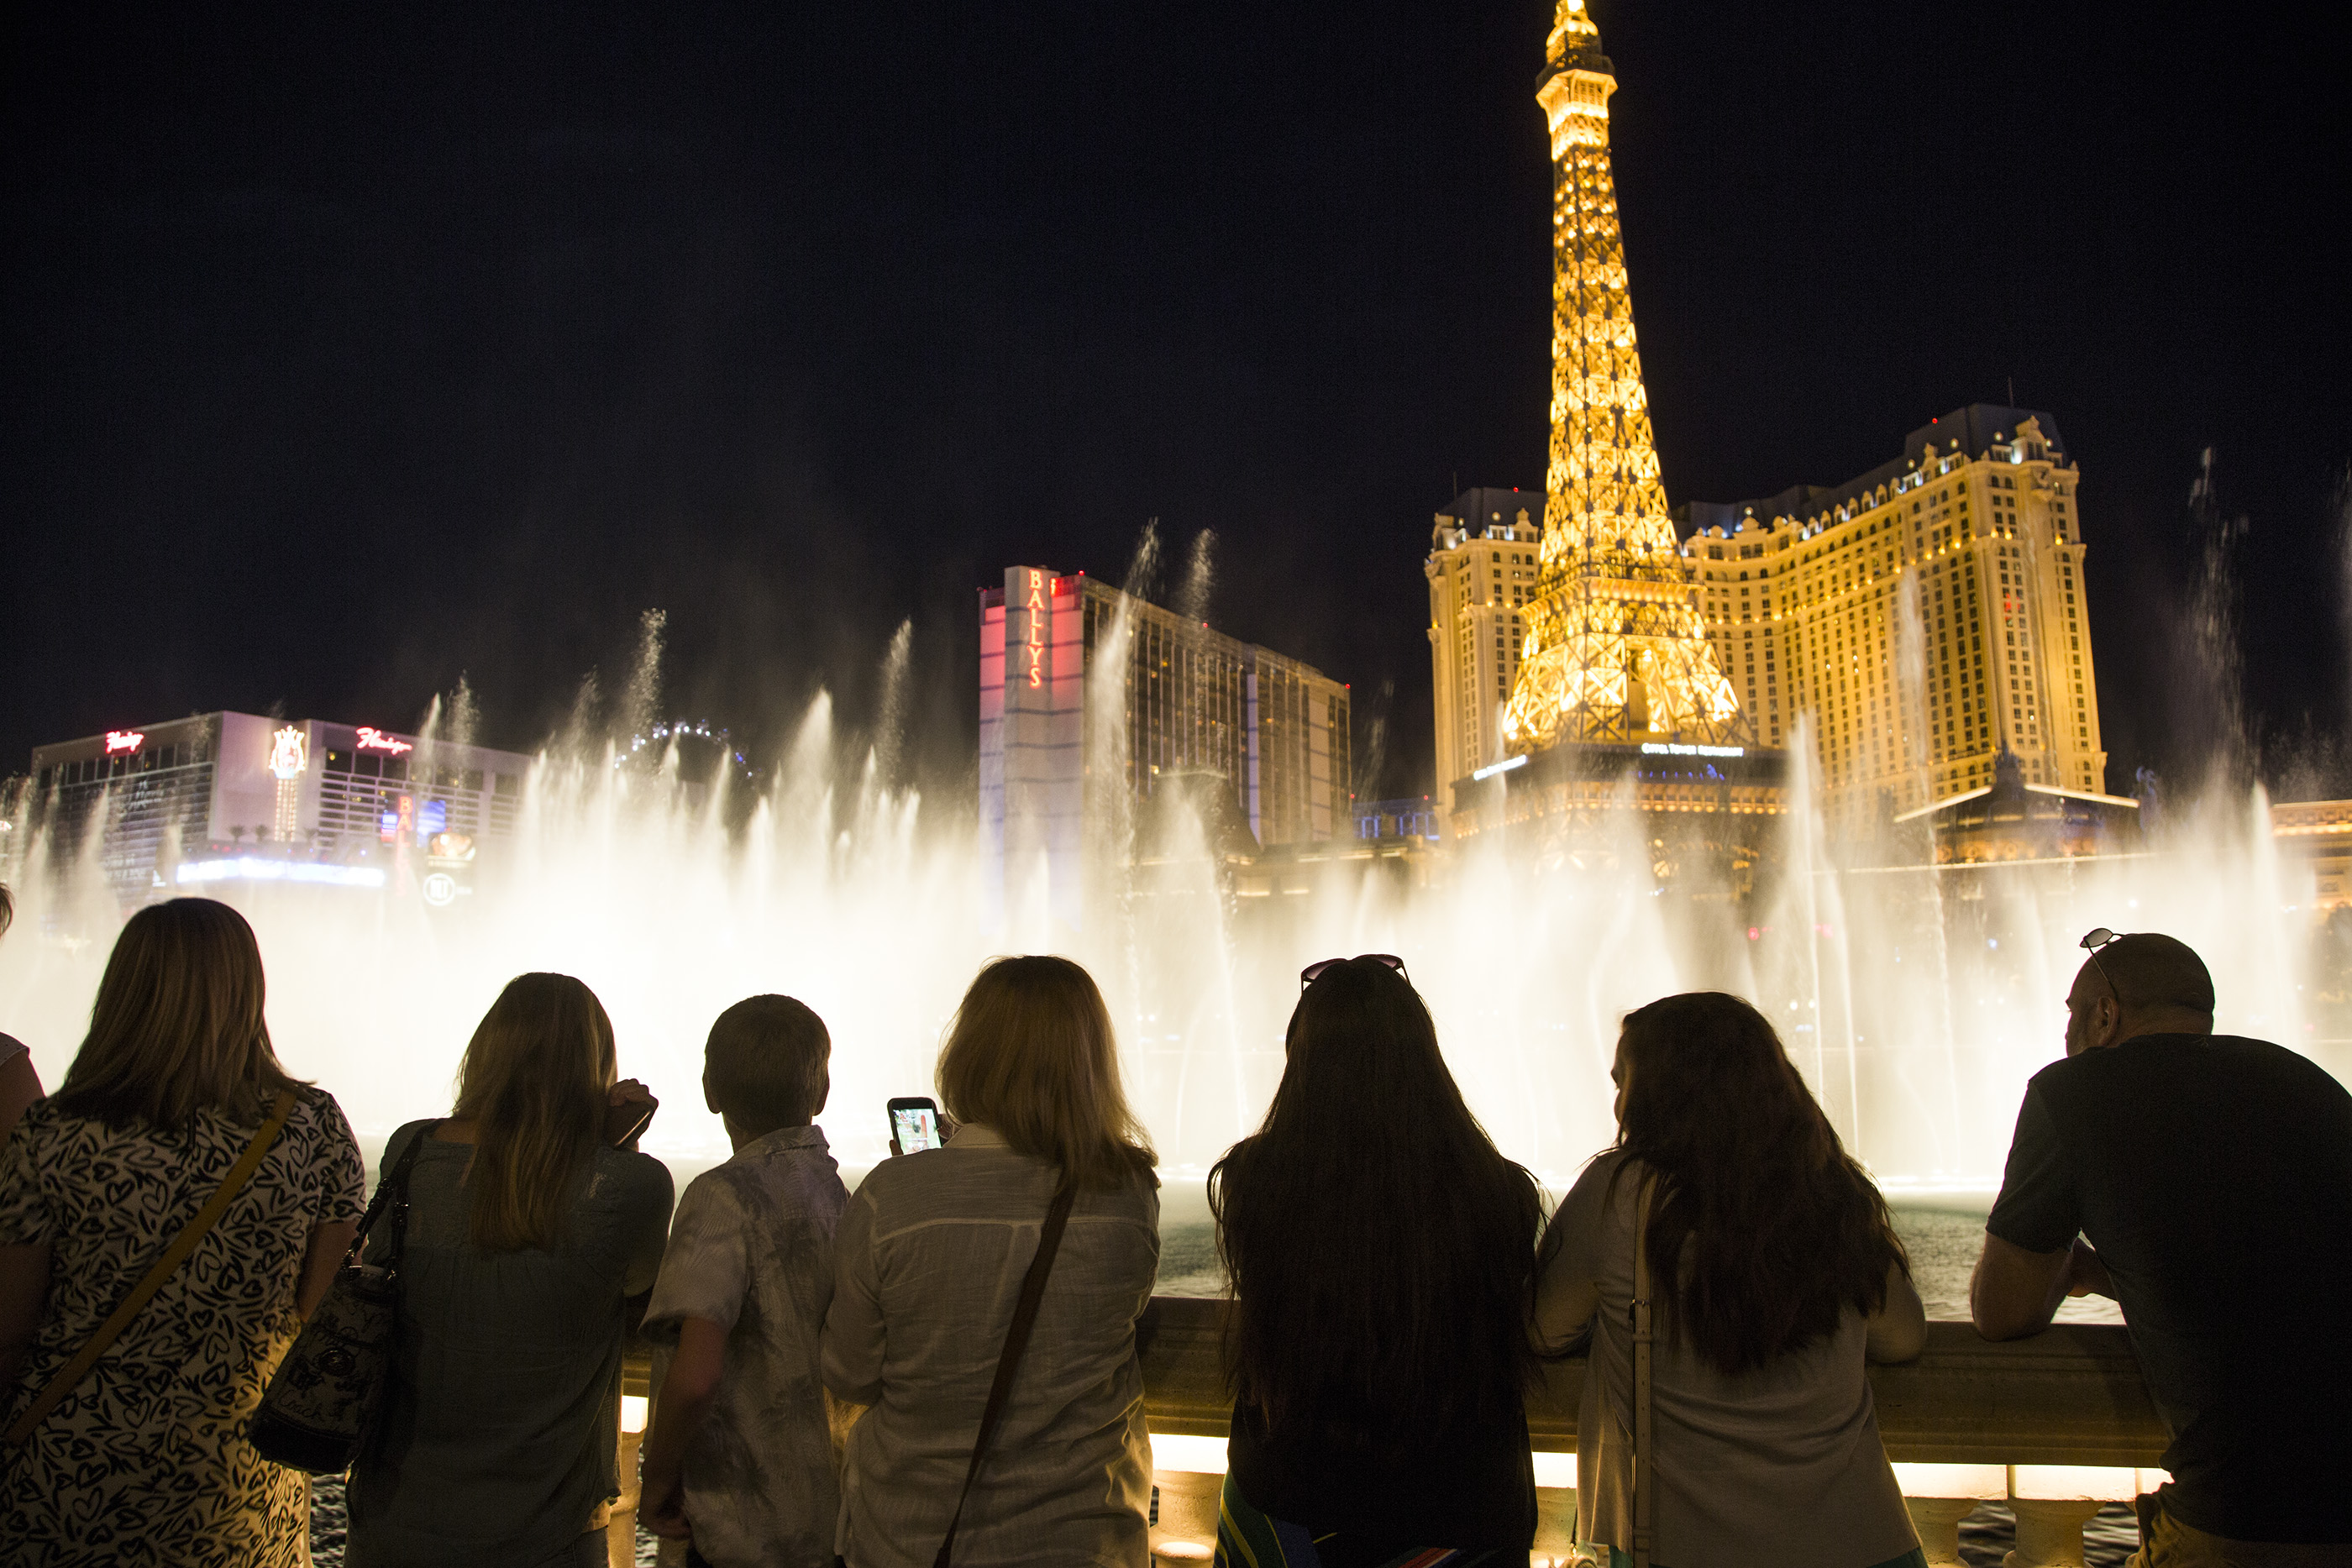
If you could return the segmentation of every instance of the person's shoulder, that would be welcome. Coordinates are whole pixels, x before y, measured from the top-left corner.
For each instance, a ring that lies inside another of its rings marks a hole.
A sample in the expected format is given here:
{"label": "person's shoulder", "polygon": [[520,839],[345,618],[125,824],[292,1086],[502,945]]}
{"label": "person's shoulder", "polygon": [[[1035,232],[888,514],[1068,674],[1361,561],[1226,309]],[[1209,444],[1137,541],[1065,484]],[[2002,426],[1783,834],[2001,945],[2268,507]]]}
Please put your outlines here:
{"label": "person's shoulder", "polygon": [[[1613,1147],[1601,1151],[1588,1161],[1554,1211],[1549,1228],[1554,1231],[1593,1228],[1599,1225],[1612,1197],[1622,1202],[1636,1184],[1619,1180],[1621,1173],[1627,1170],[1627,1153],[1620,1148]],[[1630,1169],[1637,1175],[1643,1167],[1636,1161]]]}
{"label": "person's shoulder", "polygon": [[1631,1160],[1628,1152],[1621,1147],[1611,1147],[1597,1154],[1589,1160],[1570,1187],[1569,1196],[1562,1205],[1606,1194],[1623,1170],[1636,1176],[1646,1168],[1637,1160]]}
{"label": "person's shoulder", "polygon": [[347,1119],[334,1096],[328,1091],[314,1084],[297,1084],[297,1103],[289,1119],[309,1127],[317,1134],[331,1139],[355,1142]]}
{"label": "person's shoulder", "polygon": [[60,1136],[72,1125],[79,1124],[83,1119],[63,1110],[54,1096],[36,1100],[28,1105],[6,1137],[7,1142],[47,1141]]}
{"label": "person's shoulder", "polygon": [[60,1155],[68,1160],[99,1155],[116,1149],[153,1147],[163,1136],[142,1120],[136,1119],[119,1128],[100,1116],[69,1107],[58,1093],[31,1103],[4,1141],[8,1145],[37,1145],[37,1160],[46,1162]]}
{"label": "person's shoulder", "polygon": [[673,1176],[664,1162],[641,1151],[617,1149],[608,1145],[598,1144],[594,1157],[599,1173],[609,1176],[618,1191],[626,1196],[650,1197],[656,1194],[666,1206],[675,1191]]}
{"label": "person's shoulder", "polygon": [[409,1146],[425,1137],[441,1118],[428,1118],[407,1122],[395,1128],[386,1140],[380,1162],[388,1168]]}
{"label": "person's shoulder", "polygon": [[743,1210],[789,1218],[819,1210],[828,1218],[839,1212],[849,1192],[829,1151],[820,1145],[786,1148],[761,1160],[733,1159],[697,1177],[695,1186],[709,1185],[713,1189],[723,1187]]}
{"label": "person's shoulder", "polygon": [[580,1201],[585,1212],[604,1217],[599,1222],[617,1227],[621,1235],[636,1236],[657,1230],[666,1234],[673,1217],[674,1186],[670,1171],[661,1161],[640,1152],[621,1150],[599,1143],[591,1158],[592,1180]]}
{"label": "person's shoulder", "polygon": [[[887,1156],[877,1162],[863,1176],[853,1195],[871,1204],[885,1203],[952,1181],[949,1166],[959,1157],[959,1152],[943,1147]],[[961,1155],[968,1156],[971,1150],[964,1150]]]}
{"label": "person's shoulder", "polygon": [[[1093,1196],[1101,1207],[1133,1218],[1143,1218],[1156,1225],[1160,1206],[1160,1179],[1157,1170],[1139,1156],[1113,1185],[1093,1190]],[[1087,1190],[1081,1188],[1082,1198]]]}
{"label": "person's shoulder", "polygon": [[2218,1034],[2200,1038],[2205,1045],[2221,1057],[2267,1070],[2290,1082],[2314,1088],[2324,1086],[2336,1095],[2347,1094],[2344,1085],[2322,1066],[2306,1056],[2283,1045],[2257,1038]]}
{"label": "person's shoulder", "polygon": [[740,1223],[764,1210],[775,1207],[757,1170],[738,1155],[695,1176],[677,1194],[677,1211],[681,1219],[689,1215]]}
{"label": "person's shoulder", "polygon": [[2078,1103],[2102,1101],[2117,1091],[2119,1086],[2146,1079],[2148,1066],[2161,1047],[2126,1054],[2131,1047],[2153,1046],[2158,1037],[2142,1037],[2114,1046],[2086,1050],[2073,1055],[2063,1055],[2036,1070],[2027,1080],[2026,1099],[2039,1099],[2044,1110],[2062,1118]]}
{"label": "person's shoulder", "polygon": [[2315,1092],[2331,1098],[2346,1096],[2345,1089],[2325,1068],[2286,1047],[2257,1038],[2219,1034],[2165,1033],[2138,1036],[2109,1047],[2089,1050],[2049,1063],[2032,1075],[2028,1086],[2061,1099],[2084,1089],[2106,1090],[2124,1083],[2143,1084],[2150,1092],[2191,1097],[2204,1092],[2207,1082],[2217,1076],[2242,1083],[2252,1078],[2268,1081],[2293,1096]]}

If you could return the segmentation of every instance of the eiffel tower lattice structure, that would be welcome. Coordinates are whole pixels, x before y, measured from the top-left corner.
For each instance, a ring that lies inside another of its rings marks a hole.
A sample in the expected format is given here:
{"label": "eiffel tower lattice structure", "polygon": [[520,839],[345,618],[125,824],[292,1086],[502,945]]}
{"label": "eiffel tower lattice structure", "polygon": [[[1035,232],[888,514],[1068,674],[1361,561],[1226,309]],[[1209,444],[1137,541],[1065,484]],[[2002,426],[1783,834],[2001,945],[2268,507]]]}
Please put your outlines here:
{"label": "eiffel tower lattice structure", "polygon": [[1754,737],[1706,634],[1697,590],[1684,568],[1668,510],[1643,382],[1608,146],[1608,100],[1617,83],[1582,0],[1559,0],[1538,98],[1548,116],[1554,168],[1555,275],[1551,435],[1538,595],[1528,612],[1526,649],[1503,723],[1504,746],[1517,754],[1572,742],[1625,745],[1656,737],[1711,745],[1750,745]]}

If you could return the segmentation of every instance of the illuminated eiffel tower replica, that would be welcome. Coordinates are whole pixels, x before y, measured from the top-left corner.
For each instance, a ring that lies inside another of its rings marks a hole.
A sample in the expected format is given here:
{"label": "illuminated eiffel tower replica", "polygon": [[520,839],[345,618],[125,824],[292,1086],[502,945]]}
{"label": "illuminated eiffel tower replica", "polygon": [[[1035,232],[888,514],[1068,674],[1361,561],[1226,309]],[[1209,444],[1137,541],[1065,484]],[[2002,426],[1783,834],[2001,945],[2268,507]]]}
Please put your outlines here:
{"label": "illuminated eiffel tower replica", "polygon": [[[1664,495],[1642,376],[1609,150],[1609,99],[1617,84],[1584,0],[1559,0],[1538,98],[1548,117],[1555,175],[1551,438],[1538,575],[1518,673],[1501,725],[1507,761],[1485,771],[1508,790],[1480,801],[1467,829],[1549,819],[1541,841],[1552,852],[1573,854],[1578,828],[1622,805],[1622,782],[1630,772],[1663,874],[1673,870],[1672,841],[1691,839],[1660,819],[1728,813],[1769,818],[1780,810],[1781,755],[1758,752],[1755,735],[1709,642],[1696,580],[1682,558]],[[1753,859],[1731,844],[1732,860]]]}

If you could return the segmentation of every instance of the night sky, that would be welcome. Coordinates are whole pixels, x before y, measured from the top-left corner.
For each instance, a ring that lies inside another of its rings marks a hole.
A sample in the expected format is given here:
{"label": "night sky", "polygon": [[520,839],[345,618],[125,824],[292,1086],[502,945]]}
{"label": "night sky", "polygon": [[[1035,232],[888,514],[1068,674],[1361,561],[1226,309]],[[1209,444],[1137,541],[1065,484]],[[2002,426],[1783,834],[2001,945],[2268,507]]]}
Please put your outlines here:
{"label": "night sky", "polygon": [[[671,711],[727,725],[764,753],[821,685],[850,730],[870,722],[891,630],[914,619],[920,781],[965,810],[976,735],[974,591],[1017,559],[1120,579],[1148,517],[1180,561],[1201,528],[1216,531],[1213,622],[1350,681],[1373,793],[1431,788],[1424,557],[1432,515],[1460,485],[1543,485],[1549,371],[1549,164],[1535,87],[1550,0],[1469,5],[606,5],[26,7],[5,23],[5,300],[0,302],[0,775],[37,743],[220,706],[405,728],[466,673],[492,744],[533,747],[562,720],[588,671],[620,685],[641,610],[669,612]],[[2352,704],[2344,486],[2352,453],[2352,269],[2347,269],[2346,38],[2284,7],[1828,5],[1791,7],[1594,0],[1619,81],[1612,140],[1644,366],[1670,498],[1726,500],[1843,479],[1897,455],[1908,430],[1973,400],[2051,409],[2082,472],[2089,602],[2115,789],[2146,763],[2184,779],[2211,747],[2213,705],[2189,658],[2198,553],[2184,505],[2202,446],[2216,447],[2223,514],[2244,517],[2245,691],[2263,768],[2290,793],[2352,789],[2336,736]]]}

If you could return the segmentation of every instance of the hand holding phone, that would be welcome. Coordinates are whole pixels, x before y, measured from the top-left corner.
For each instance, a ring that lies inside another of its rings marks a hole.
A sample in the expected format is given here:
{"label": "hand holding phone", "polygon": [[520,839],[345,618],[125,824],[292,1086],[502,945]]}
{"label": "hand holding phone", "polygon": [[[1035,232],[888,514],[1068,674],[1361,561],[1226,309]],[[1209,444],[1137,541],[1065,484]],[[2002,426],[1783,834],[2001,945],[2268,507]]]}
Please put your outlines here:
{"label": "hand holding phone", "polygon": [[893,1097],[887,1103],[891,1137],[891,1152],[894,1155],[940,1147],[944,1142],[938,1106],[930,1097]]}
{"label": "hand holding phone", "polygon": [[603,1130],[604,1141],[616,1148],[633,1151],[658,1107],[658,1102],[640,1081],[633,1079],[618,1082],[610,1089]]}

